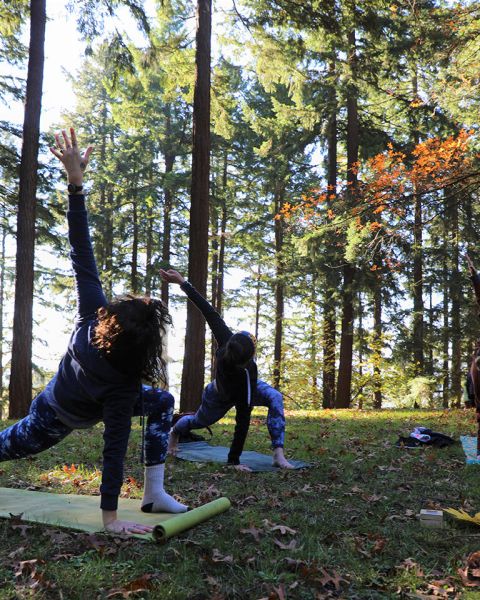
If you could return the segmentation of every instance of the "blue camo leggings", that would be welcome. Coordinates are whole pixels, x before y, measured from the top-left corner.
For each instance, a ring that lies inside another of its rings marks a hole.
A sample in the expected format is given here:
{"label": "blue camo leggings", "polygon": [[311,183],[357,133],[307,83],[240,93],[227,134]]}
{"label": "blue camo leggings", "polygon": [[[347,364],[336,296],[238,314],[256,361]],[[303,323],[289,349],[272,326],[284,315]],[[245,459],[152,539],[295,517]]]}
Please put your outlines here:
{"label": "blue camo leggings", "polygon": [[[39,453],[55,445],[73,431],[59,420],[47,401],[46,393],[42,392],[34,400],[31,405],[29,414],[21,420],[0,433],[0,461],[15,459]],[[147,415],[147,421],[145,435],[145,465],[150,466],[165,462],[174,406],[174,399],[171,394],[163,390],[153,389],[147,386],[142,386],[142,393],[134,407],[134,416]]]}
{"label": "blue camo leggings", "polygon": [[[212,425],[222,418],[233,406],[232,404],[226,404],[220,397],[216,389],[216,385],[212,381],[204,390],[201,404],[195,415],[187,415],[178,420],[174,427],[174,431],[180,435],[186,435],[190,430],[203,428]],[[268,408],[267,421],[267,426],[272,442],[272,448],[283,447],[285,435],[285,421],[282,394],[264,381],[258,380],[257,385],[256,398],[252,406],[264,406]]]}

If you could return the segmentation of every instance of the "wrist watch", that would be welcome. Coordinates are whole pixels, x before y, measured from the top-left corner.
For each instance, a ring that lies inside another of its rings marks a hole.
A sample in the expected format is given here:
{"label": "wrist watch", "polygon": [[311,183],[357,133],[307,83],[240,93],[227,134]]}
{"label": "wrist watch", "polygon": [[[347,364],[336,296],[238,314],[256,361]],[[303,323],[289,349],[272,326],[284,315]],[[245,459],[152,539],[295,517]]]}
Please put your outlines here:
{"label": "wrist watch", "polygon": [[73,183],[69,183],[67,187],[68,193],[71,195],[76,194],[83,191],[83,185],[77,185]]}

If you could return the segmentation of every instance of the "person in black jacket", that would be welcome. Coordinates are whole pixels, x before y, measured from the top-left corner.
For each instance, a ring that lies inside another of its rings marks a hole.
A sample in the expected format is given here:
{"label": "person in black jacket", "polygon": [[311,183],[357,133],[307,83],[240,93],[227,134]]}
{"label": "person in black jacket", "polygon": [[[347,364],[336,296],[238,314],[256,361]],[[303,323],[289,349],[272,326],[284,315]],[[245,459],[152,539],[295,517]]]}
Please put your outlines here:
{"label": "person in black jacket", "polygon": [[204,390],[200,407],[194,415],[185,415],[176,422],[170,434],[169,453],[175,454],[180,435],[186,435],[190,430],[207,427],[221,419],[234,406],[236,410],[236,422],[234,436],[228,456],[228,463],[234,465],[240,470],[251,470],[245,465],[240,464],[240,458],[249,428],[251,412],[254,406],[268,406],[267,425],[272,442],[273,454],[273,464],[281,468],[293,468],[284,455],[285,420],[282,394],[257,377],[257,366],[254,360],[256,342],[253,336],[247,332],[233,333],[215,310],[181,274],[171,268],[169,271],[160,270],[160,275],[166,282],[179,284],[188,297],[203,314],[218,344],[215,369],[216,377]]}
{"label": "person in black jacket", "polygon": [[[152,527],[119,519],[117,515],[118,498],[123,481],[123,468],[133,415],[148,415],[145,437],[145,485],[141,509],[145,512],[182,512],[188,509],[164,491],[163,485],[165,461],[173,413],[174,399],[168,392],[156,388],[157,384],[166,381],[162,342],[171,319],[166,307],[161,301],[145,297],[126,296],[109,303],[104,296],[96,265],[90,238],[83,186],[83,174],[92,151],[90,146],[83,155],[79,152],[75,131],[71,128],[69,137],[65,131],[55,137],[57,147],[50,149],[65,167],[68,180],[68,230],[77,296],[77,316],[74,330],[57,372],[44,391],[35,398],[26,417],[0,433],[0,460],[10,460],[38,453],[54,445],[75,429],[89,428],[100,421],[104,423],[103,465],[100,506],[105,529],[113,532],[148,533]],[[152,384],[142,386],[142,379]]]}

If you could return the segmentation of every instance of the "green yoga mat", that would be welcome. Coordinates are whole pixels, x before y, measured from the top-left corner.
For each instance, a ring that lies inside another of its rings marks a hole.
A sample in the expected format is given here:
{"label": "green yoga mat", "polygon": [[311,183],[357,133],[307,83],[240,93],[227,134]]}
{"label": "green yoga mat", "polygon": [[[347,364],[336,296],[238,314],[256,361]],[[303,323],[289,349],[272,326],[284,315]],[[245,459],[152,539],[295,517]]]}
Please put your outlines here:
{"label": "green yoga mat", "polygon": [[[58,494],[7,488],[0,488],[0,517],[8,518],[14,515],[20,515],[23,520],[70,528],[76,530],[94,533],[102,531],[101,511],[99,507],[100,500],[98,496]],[[160,513],[144,513],[140,511],[140,500],[120,498],[118,508],[119,517],[123,520],[129,520],[155,527],[153,534],[139,535],[134,536],[143,539],[152,539],[158,542],[162,542],[173,536],[183,532],[206,520],[226,511],[230,506],[230,501],[226,498],[220,498],[182,514]]]}

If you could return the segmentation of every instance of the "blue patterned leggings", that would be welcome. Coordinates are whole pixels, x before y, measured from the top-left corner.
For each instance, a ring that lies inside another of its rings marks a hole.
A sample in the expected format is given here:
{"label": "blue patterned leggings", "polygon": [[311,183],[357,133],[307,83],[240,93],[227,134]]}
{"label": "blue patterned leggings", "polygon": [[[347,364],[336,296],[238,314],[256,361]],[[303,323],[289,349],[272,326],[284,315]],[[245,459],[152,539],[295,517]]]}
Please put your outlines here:
{"label": "blue patterned leggings", "polygon": [[[31,405],[29,414],[21,420],[0,433],[0,461],[15,459],[39,453],[55,445],[73,431],[58,419],[55,413],[48,403],[44,391],[34,399]],[[134,407],[134,416],[145,415],[147,419],[145,435],[145,465],[149,466],[164,463],[166,456],[169,432],[171,427],[174,405],[174,399],[171,394],[163,390],[156,389],[146,386],[142,386],[142,393]]]}
{"label": "blue patterned leggings", "polygon": [[[221,398],[216,389],[215,383],[210,383],[204,390],[200,407],[194,415],[187,415],[178,420],[173,430],[180,435],[186,435],[190,430],[203,428],[212,425],[221,419],[233,406],[232,404],[226,404]],[[272,442],[272,448],[283,447],[285,435],[285,421],[282,394],[264,381],[258,380],[255,400],[252,406],[264,406],[268,408],[267,421],[267,426]]]}

